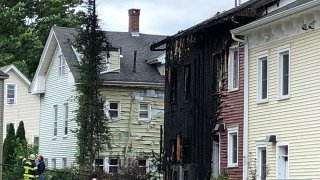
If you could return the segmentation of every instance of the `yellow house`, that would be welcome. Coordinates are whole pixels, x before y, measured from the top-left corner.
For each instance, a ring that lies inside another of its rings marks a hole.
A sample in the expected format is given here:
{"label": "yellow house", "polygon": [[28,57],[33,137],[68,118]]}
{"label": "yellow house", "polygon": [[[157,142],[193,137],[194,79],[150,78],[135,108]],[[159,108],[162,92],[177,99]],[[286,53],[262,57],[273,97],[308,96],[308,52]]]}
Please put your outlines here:
{"label": "yellow house", "polygon": [[245,96],[244,129],[249,129],[244,134],[246,141],[244,145],[245,162],[244,179],[255,176],[259,179],[320,179],[320,145],[319,141],[320,135],[320,96],[316,93],[320,91],[320,69],[320,63],[319,59],[320,51],[320,0],[282,0],[279,5],[268,9],[265,16],[253,22],[231,31],[234,37],[245,38],[246,47],[245,74]]}

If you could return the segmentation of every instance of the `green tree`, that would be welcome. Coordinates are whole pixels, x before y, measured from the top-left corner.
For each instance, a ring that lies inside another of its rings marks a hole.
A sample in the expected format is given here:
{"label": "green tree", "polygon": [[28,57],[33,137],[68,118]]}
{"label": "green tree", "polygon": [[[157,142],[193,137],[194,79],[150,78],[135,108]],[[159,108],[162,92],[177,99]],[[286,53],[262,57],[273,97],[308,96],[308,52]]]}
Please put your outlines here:
{"label": "green tree", "polygon": [[82,3],[82,0],[44,0],[0,0],[0,66],[6,65],[12,63],[16,65],[22,72],[30,78],[32,77],[36,69],[45,43],[50,30],[53,25],[69,27],[77,27],[80,25],[82,16],[75,14],[75,8]]}
{"label": "green tree", "polygon": [[78,152],[77,159],[81,168],[88,169],[91,173],[94,169],[93,164],[99,156],[99,152],[104,151],[110,146],[110,134],[107,125],[107,121],[104,114],[103,107],[105,100],[100,91],[102,85],[102,81],[100,78],[100,65],[103,57],[102,54],[108,54],[108,50],[110,45],[104,32],[100,29],[96,12],[95,0],[88,0],[87,7],[88,11],[83,24],[83,28],[79,30],[79,34],[76,40],[76,46],[79,53],[83,54],[82,63],[77,68],[79,75],[77,86],[77,90],[79,94],[78,100],[79,106],[77,112],[76,120],[79,128],[76,130],[78,141]]}
{"label": "green tree", "polygon": [[25,133],[24,122],[22,121],[20,121],[16,134],[16,139],[22,140],[26,140]]}
{"label": "green tree", "polygon": [[[15,163],[15,156],[14,158],[15,150],[15,131],[14,126],[11,122],[9,125],[8,133],[7,131],[6,137],[4,141],[3,148],[3,164],[14,165]],[[8,166],[4,166],[4,171],[9,170],[11,170],[12,169]]]}

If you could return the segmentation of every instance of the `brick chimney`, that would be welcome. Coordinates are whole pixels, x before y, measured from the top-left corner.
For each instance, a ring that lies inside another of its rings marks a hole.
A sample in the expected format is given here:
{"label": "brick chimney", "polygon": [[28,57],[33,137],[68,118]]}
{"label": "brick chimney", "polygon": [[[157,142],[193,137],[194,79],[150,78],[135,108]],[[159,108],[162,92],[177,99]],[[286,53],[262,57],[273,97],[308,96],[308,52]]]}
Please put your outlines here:
{"label": "brick chimney", "polygon": [[133,34],[138,34],[139,32],[139,23],[140,9],[130,9],[128,10],[129,18],[129,32],[131,32]]}

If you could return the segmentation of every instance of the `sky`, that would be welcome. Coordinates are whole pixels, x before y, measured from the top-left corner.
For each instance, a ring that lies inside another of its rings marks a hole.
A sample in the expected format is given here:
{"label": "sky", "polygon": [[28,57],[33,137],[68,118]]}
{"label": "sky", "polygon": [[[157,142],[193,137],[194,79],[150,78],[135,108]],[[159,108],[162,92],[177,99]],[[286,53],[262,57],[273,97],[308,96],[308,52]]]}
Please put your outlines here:
{"label": "sky", "polygon": [[[113,31],[121,31],[125,32],[128,31],[128,9],[135,8],[140,9],[140,33],[166,35],[175,35],[179,30],[184,30],[205,20],[213,16],[218,12],[222,12],[235,6],[235,0],[96,0],[97,4],[98,16],[101,21],[102,30]],[[247,0],[241,0],[242,3]]]}

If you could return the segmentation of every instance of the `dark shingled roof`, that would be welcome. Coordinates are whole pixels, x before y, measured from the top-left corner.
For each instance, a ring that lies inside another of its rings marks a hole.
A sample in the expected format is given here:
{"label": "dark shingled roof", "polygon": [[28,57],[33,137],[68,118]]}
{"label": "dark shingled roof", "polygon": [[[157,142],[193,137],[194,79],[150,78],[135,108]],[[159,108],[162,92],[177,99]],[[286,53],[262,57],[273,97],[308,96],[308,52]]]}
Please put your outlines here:
{"label": "dark shingled roof", "polygon": [[10,76],[9,75],[0,70],[0,79],[6,79]]}
{"label": "dark shingled roof", "polygon": [[[153,59],[157,57],[164,52],[158,52],[150,51],[149,47],[152,43],[163,40],[167,36],[143,34],[141,32],[139,37],[132,36],[130,32],[116,32],[106,31],[107,36],[113,47],[121,47],[121,54],[123,57],[120,61],[120,72],[113,72],[101,74],[103,81],[118,81],[131,82],[164,83],[164,77],[160,75],[159,71],[157,69],[154,65],[147,64],[147,60]],[[72,28],[59,27],[55,26],[53,29],[59,44],[67,62],[76,80],[78,77],[76,70],[74,66],[79,63],[70,43],[74,40],[77,34],[76,30]],[[134,50],[138,50],[137,51],[136,73],[132,72],[134,55]]]}

